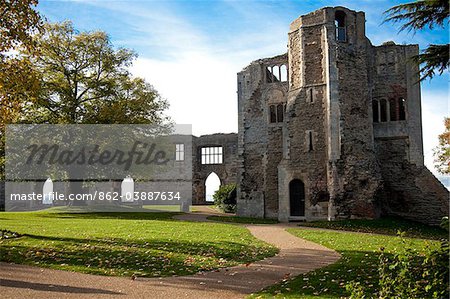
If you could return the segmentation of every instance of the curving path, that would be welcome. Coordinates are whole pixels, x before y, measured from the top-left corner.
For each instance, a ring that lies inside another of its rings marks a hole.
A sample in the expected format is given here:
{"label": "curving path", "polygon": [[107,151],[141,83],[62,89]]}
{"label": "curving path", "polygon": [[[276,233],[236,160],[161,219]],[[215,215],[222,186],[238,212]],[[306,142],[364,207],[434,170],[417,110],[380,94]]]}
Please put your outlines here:
{"label": "curving path", "polygon": [[[333,263],[339,259],[340,255],[334,251],[314,243],[293,236],[284,230],[290,225],[276,224],[278,225],[245,225],[255,237],[277,246],[280,250],[278,255],[251,264],[222,269],[217,271],[201,273],[189,276],[141,279],[133,280],[128,278],[100,276],[21,265],[0,263],[0,297],[5,298],[118,298],[191,298],[195,299],[204,298],[242,298],[265,287],[276,283],[283,279],[295,276]],[[212,213],[206,210],[199,213],[186,214],[176,217],[180,220],[191,221],[209,221],[205,218]]]}

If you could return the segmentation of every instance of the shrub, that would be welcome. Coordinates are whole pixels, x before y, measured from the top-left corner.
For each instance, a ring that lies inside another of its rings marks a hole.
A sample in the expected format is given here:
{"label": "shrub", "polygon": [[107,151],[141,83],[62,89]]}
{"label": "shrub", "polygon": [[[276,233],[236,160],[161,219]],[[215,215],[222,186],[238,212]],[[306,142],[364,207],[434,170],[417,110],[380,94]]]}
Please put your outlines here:
{"label": "shrub", "polygon": [[[382,250],[379,260],[379,271],[378,292],[372,297],[368,296],[361,284],[354,282],[347,285],[347,290],[351,292],[350,299],[377,298],[381,299],[394,298],[431,298],[435,299],[448,298],[450,294],[449,283],[449,244],[448,239],[443,239],[439,247],[435,248],[427,246],[423,252],[416,251],[406,245],[404,239],[405,249],[393,255],[387,254]],[[442,226],[448,230],[448,219],[443,219]]]}
{"label": "shrub", "polygon": [[236,184],[230,184],[226,185],[223,185],[217,190],[213,196],[214,201],[215,205],[219,207],[222,210],[227,213],[234,213],[236,210]]}

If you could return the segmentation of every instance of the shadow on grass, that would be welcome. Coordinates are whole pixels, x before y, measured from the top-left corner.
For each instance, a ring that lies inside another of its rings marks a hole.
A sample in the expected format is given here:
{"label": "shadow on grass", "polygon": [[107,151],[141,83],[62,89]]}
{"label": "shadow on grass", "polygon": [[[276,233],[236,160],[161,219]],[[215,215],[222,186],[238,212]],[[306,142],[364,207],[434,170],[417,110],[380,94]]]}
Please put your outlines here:
{"label": "shadow on grass", "polygon": [[169,220],[178,221],[171,218],[182,213],[178,212],[154,212],[148,211],[150,212],[88,212],[60,212],[48,213],[38,214],[40,213],[33,214],[36,216],[46,218],[74,219],[118,219],[141,220]]}
{"label": "shadow on grass", "polygon": [[210,216],[206,218],[214,221],[229,223],[246,224],[274,224],[278,223],[278,221],[274,219],[254,218],[250,217],[232,216]]}
{"label": "shadow on grass", "polygon": [[76,287],[54,284],[36,283],[17,280],[13,280],[1,278],[0,282],[0,286],[15,288],[28,289],[40,291],[54,292],[58,292],[76,294],[95,294],[118,295],[124,295],[124,294],[117,292],[112,291],[93,288],[81,287]]}
{"label": "shadow on grass", "polygon": [[[360,282],[365,288],[367,298],[374,294],[378,286],[378,264],[380,252],[360,251],[340,251],[342,258],[334,264],[325,267],[296,277],[291,280],[287,280],[272,286],[256,294],[255,297],[262,295],[262,298],[272,298],[277,294],[282,298],[309,298],[311,297],[339,299],[350,295],[345,286],[352,281]],[[385,256],[391,255],[386,253]]]}
{"label": "shadow on grass", "polygon": [[21,263],[44,266],[59,269],[69,269],[94,274],[127,276],[134,274],[144,277],[193,274],[199,271],[210,270],[258,260],[276,254],[277,250],[270,247],[263,248],[256,246],[227,241],[209,242],[204,241],[198,242],[162,239],[138,240],[127,240],[118,238],[96,239],[88,239],[34,235],[26,235],[20,242],[3,242],[0,248],[0,260],[7,262]]}
{"label": "shadow on grass", "polygon": [[387,235],[396,235],[399,231],[404,232],[406,237],[432,239],[436,240],[444,238],[448,239],[448,233],[444,228],[430,226],[420,223],[400,218],[388,217],[371,220],[358,219],[331,221],[317,221],[301,223],[299,226],[303,226],[321,228],[339,230],[358,232],[382,234]]}

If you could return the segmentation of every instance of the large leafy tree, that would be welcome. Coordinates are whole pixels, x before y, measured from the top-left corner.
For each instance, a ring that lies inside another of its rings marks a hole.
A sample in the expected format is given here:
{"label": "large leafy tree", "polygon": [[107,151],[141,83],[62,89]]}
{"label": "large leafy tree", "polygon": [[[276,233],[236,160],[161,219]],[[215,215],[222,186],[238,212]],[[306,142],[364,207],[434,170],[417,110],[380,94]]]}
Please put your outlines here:
{"label": "large leafy tree", "polygon": [[3,52],[5,52],[15,48],[20,45],[30,46],[32,43],[32,33],[38,30],[41,24],[41,18],[39,14],[35,9],[38,2],[37,0],[2,0],[0,3],[0,55],[4,56]]}
{"label": "large leafy tree", "polygon": [[[134,78],[128,70],[136,56],[133,51],[121,48],[115,49],[106,33],[101,31],[87,32],[80,32],[75,29],[71,22],[44,24],[44,30],[34,36],[33,41],[40,54],[36,56],[29,48],[23,48],[20,52],[20,58],[29,60],[34,70],[40,77],[37,93],[25,103],[18,121],[28,123],[71,124],[168,124],[168,118],[163,114],[168,104],[151,85],[141,78]],[[70,182],[71,193],[81,193],[83,188],[82,182]],[[66,174],[68,179],[76,177],[69,170]]]}
{"label": "large leafy tree", "polygon": [[16,122],[20,115],[25,102],[33,99],[38,91],[39,80],[37,75],[34,71],[29,60],[18,58],[13,52],[19,47],[27,48],[31,52],[33,48],[32,35],[39,31],[42,25],[42,18],[35,9],[38,2],[37,0],[2,0],[0,3],[0,107],[0,180],[4,180],[4,132],[6,124]]}
{"label": "large leafy tree", "polygon": [[36,46],[39,50],[39,55],[33,56],[26,50],[21,53],[29,58],[37,72],[41,77],[41,83],[39,95],[34,102],[30,102],[26,113],[22,116],[24,121],[36,123],[147,123],[158,124],[166,121],[163,111],[167,108],[167,102],[161,98],[155,89],[141,78],[133,78],[128,69],[137,54],[127,49],[114,49],[107,34],[99,31],[93,32],[77,32],[70,21],[58,24],[45,24],[45,31],[35,36]]}
{"label": "large leafy tree", "polygon": [[19,115],[22,102],[27,98],[34,96],[33,92],[37,90],[37,77],[30,65],[29,60],[17,58],[12,52],[19,47],[27,48],[31,52],[33,48],[33,42],[32,35],[38,31],[42,25],[40,14],[34,10],[39,1],[35,0],[6,0],[0,2],[0,108],[0,130],[4,131],[4,126],[8,123],[14,122]]}
{"label": "large leafy tree", "polygon": [[436,167],[440,173],[445,174],[450,174],[450,118],[445,118],[445,131],[439,135],[439,144],[436,148],[434,152]]}
{"label": "large leafy tree", "polygon": [[[403,23],[400,28],[400,30],[418,31],[426,28],[433,29],[436,27],[444,28],[448,22],[449,10],[449,0],[419,0],[414,2],[398,5],[391,8],[385,12],[386,16],[386,21]],[[436,71],[440,75],[449,68],[450,64],[449,56],[450,44],[439,45],[431,44],[421,53],[415,58],[420,64],[421,80],[428,78],[432,78],[436,75]]]}
{"label": "large leafy tree", "polygon": [[[13,95],[21,97],[19,113],[4,123],[31,123],[72,124],[76,123],[89,124],[110,124],[114,123],[131,124],[167,124],[170,120],[163,114],[168,104],[151,85],[141,78],[134,78],[128,70],[136,56],[135,52],[125,49],[115,49],[106,33],[98,31],[94,32],[78,32],[69,21],[58,24],[44,24],[43,30],[33,35],[33,47],[21,47],[15,59],[35,75],[36,80],[31,80],[26,84],[17,85],[14,81],[9,82],[7,96]],[[0,146],[1,153],[0,166],[4,163],[4,146]],[[10,72],[19,70],[11,67]],[[3,169],[0,169],[0,175],[4,175]]]}

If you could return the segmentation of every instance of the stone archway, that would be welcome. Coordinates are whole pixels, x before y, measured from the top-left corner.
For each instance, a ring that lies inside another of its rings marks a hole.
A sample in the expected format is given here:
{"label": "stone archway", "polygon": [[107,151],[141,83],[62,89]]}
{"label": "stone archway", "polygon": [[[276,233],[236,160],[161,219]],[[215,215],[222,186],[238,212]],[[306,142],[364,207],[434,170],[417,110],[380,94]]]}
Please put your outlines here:
{"label": "stone archway", "polygon": [[206,196],[211,195],[206,189],[205,183],[209,176],[213,173],[220,179],[220,185],[225,185],[237,182],[236,176],[237,176],[237,134],[215,134],[213,135],[206,135],[198,137],[193,136],[193,147],[192,186],[192,201],[194,205],[212,203],[206,200]]}
{"label": "stone archway", "polygon": [[221,181],[218,175],[217,175],[214,171],[209,174],[205,180],[204,184],[205,186],[205,197],[204,199],[206,203],[213,203],[214,201],[213,197],[212,196],[214,195],[215,191],[217,191],[221,185]]}
{"label": "stone archway", "polygon": [[305,186],[304,184],[301,180],[297,179],[293,179],[289,184],[289,188],[290,210],[290,216],[298,217],[305,216]]}

